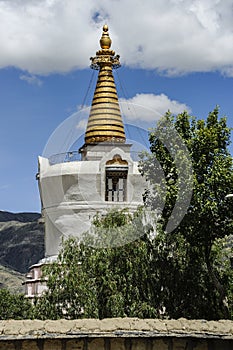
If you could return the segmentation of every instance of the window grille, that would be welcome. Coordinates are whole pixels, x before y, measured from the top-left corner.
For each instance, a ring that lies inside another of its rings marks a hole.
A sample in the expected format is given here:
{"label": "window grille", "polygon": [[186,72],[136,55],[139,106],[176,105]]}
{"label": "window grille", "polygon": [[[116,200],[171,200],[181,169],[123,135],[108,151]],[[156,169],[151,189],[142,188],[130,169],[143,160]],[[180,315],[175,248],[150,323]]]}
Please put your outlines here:
{"label": "window grille", "polygon": [[110,171],[106,170],[106,190],[105,199],[106,201],[117,202],[122,202],[126,201],[126,197],[127,193],[126,191],[127,179],[127,170],[125,171]]}

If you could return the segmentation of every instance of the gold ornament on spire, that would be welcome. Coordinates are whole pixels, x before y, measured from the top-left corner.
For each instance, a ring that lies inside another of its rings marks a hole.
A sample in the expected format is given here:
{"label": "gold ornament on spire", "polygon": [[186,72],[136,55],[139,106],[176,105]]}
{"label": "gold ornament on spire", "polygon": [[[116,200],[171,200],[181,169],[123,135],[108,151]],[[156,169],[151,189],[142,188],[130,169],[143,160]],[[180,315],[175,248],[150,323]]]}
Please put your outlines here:
{"label": "gold ornament on spire", "polygon": [[96,56],[91,58],[91,68],[94,69],[99,70],[99,73],[93,99],[85,136],[85,144],[95,144],[99,142],[117,142],[124,143],[126,139],[119,104],[114,78],[111,69],[120,67],[119,55],[115,56],[115,52],[110,49],[111,45],[111,40],[108,31],[108,27],[105,23],[103,27],[103,31],[100,43],[101,50],[96,52]]}
{"label": "gold ornament on spire", "polygon": [[111,40],[109,36],[108,30],[108,26],[105,24],[103,27],[103,31],[102,36],[100,40],[100,45],[102,49],[110,49],[111,45]]}

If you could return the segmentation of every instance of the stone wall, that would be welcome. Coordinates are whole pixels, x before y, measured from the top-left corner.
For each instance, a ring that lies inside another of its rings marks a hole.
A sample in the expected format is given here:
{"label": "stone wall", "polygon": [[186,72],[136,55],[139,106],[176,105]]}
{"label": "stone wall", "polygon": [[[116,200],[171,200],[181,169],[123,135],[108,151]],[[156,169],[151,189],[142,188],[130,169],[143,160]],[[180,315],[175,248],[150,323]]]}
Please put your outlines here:
{"label": "stone wall", "polygon": [[18,321],[14,320],[4,321],[0,321],[0,350],[229,350],[233,349],[233,321],[222,320],[218,321],[192,320],[181,319],[177,320],[135,319],[137,318],[115,318],[115,319],[93,320],[95,319],[73,320],[44,321],[34,320],[28,320]]}

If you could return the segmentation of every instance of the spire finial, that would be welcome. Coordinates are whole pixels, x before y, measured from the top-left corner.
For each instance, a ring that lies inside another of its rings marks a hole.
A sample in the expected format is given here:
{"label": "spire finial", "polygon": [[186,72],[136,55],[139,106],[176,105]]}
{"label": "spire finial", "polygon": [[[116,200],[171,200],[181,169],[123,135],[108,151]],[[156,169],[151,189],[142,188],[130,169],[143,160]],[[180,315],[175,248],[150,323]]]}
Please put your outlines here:
{"label": "spire finial", "polygon": [[103,31],[106,32],[108,31],[108,25],[106,23],[103,27]]}
{"label": "spire finial", "polygon": [[120,67],[119,55],[115,56],[115,52],[110,49],[111,44],[111,40],[108,33],[108,27],[105,23],[103,27],[103,32],[100,41],[101,50],[97,51],[95,57],[91,57],[91,68],[94,69],[99,70],[98,78],[92,102],[92,105],[88,120],[85,136],[85,145],[94,144],[101,142],[105,142],[124,143],[126,139],[119,104],[114,78],[111,69]]}
{"label": "spire finial", "polygon": [[108,27],[106,23],[103,27],[103,31],[102,36],[100,40],[100,45],[102,49],[110,49],[111,45],[111,40],[109,36],[108,29]]}

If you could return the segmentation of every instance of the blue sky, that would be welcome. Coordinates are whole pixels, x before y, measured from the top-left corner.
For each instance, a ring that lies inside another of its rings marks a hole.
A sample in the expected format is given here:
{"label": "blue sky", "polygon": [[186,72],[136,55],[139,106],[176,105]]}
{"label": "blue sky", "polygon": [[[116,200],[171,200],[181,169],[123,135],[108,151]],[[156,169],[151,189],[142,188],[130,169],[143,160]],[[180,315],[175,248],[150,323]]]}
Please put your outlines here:
{"label": "blue sky", "polygon": [[14,211],[40,211],[40,202],[35,175],[37,171],[37,156],[41,155],[49,137],[60,124],[78,110],[83,103],[90,104],[97,76],[96,71],[86,100],[84,101],[93,72],[89,67],[89,57],[94,56],[99,47],[99,40],[104,22],[108,23],[113,48],[121,57],[122,67],[117,71],[116,80],[119,97],[126,106],[133,105],[135,109],[139,108],[136,114],[130,115],[126,107],[124,121],[146,128],[154,125],[155,116],[147,110],[152,110],[161,115],[169,109],[176,113],[186,109],[199,118],[205,118],[216,105],[220,105],[220,116],[228,115],[228,124],[233,128],[233,0],[146,0],[125,0],[91,1],[57,0],[25,1],[15,0],[1,0],[0,5],[0,111],[1,118],[0,139],[0,210]]}

